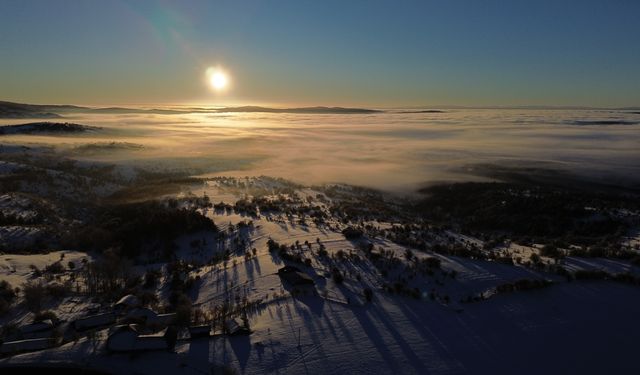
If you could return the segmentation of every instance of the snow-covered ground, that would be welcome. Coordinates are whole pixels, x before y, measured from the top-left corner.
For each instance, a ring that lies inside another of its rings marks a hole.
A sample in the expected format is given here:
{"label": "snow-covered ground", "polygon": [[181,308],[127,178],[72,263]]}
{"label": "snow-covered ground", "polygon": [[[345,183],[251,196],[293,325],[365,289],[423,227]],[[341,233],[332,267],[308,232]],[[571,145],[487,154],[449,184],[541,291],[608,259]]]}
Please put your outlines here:
{"label": "snow-covered ground", "polygon": [[[214,373],[231,368],[242,374],[458,374],[458,373],[511,374],[511,373],[634,373],[640,369],[633,359],[635,341],[640,329],[632,324],[640,310],[640,288],[610,281],[586,282],[567,282],[564,277],[527,265],[540,246],[526,246],[509,243],[487,250],[522,259],[514,264],[438,254],[400,245],[383,235],[366,239],[372,246],[370,253],[363,249],[361,240],[348,240],[341,231],[347,226],[337,217],[329,216],[321,225],[314,222],[294,209],[308,203],[312,210],[328,211],[333,201],[349,195],[349,187],[331,199],[316,188],[300,187],[270,178],[226,180],[213,178],[176,197],[181,208],[206,195],[213,204],[223,202],[232,206],[239,200],[253,197],[287,201],[289,206],[281,212],[260,212],[255,215],[215,207],[198,208],[202,214],[213,219],[223,237],[211,231],[195,232],[176,239],[175,258],[190,265],[186,275],[195,281],[188,292],[194,308],[206,313],[224,304],[242,301],[254,303],[248,318],[252,332],[250,336],[218,336],[178,341],[175,352],[155,351],[134,354],[107,354],[105,344],[110,330],[100,329],[96,334],[84,334],[55,348],[0,359],[0,366],[70,364],[114,373]],[[33,255],[0,254],[0,279],[20,288],[25,282],[41,280],[35,273],[56,262],[76,264],[76,271],[67,270],[61,276],[76,272],[85,258],[89,263],[94,257],[82,251],[58,251]],[[277,275],[278,269],[292,262],[267,249],[269,239],[287,247],[292,253],[309,262],[295,265],[316,282],[313,287],[291,287]],[[603,270],[613,274],[638,274],[638,268],[625,260],[568,257],[558,262],[571,273],[578,270]],[[91,312],[110,308],[93,302],[91,297],[77,292],[46,306],[68,323]],[[496,287],[526,279],[553,283],[547,288],[496,294]],[[434,239],[480,248],[485,244],[480,240],[451,230],[434,233]],[[21,303],[0,320],[4,325],[29,323],[33,317]],[[164,305],[170,294],[168,277],[164,274],[152,291]],[[28,202],[5,195],[0,196],[0,206],[27,212]],[[393,215],[363,223],[384,231],[403,224],[393,221]],[[141,275],[148,269],[164,271],[166,263],[139,264],[132,268]],[[341,284],[331,276],[336,268],[345,279]],[[373,301],[367,303],[364,290],[372,289]],[[220,255],[228,251],[228,259],[220,261]],[[552,259],[543,257],[543,263],[552,264]],[[438,266],[424,266],[437,259]]]}
{"label": "snow-covered ground", "polygon": [[25,255],[19,254],[0,254],[0,278],[7,281],[15,286],[19,286],[33,278],[33,266],[40,270],[57,262],[63,262],[66,266],[69,262],[73,262],[79,269],[82,264],[82,260],[91,261],[92,257],[83,252],[75,251],[54,251],[44,254],[29,254]]}
{"label": "snow-covered ground", "polygon": [[498,297],[480,304],[473,304],[460,314],[436,304],[395,296],[377,295],[373,303],[363,306],[347,305],[312,297],[289,298],[267,306],[251,319],[253,334],[249,336],[221,337],[180,342],[175,353],[157,352],[104,355],[103,339],[82,339],[54,349],[20,355],[2,360],[2,365],[57,364],[69,363],[115,373],[130,374],[174,373],[197,374],[207,373],[226,364],[243,374],[331,374],[342,373],[365,374],[456,374],[463,373],[496,374],[582,373],[589,374],[614,373],[637,373],[640,367],[633,359],[636,339],[640,333],[638,326],[631,323],[640,311],[640,289],[623,285],[599,282],[595,283],[568,284],[526,294],[512,294]]}

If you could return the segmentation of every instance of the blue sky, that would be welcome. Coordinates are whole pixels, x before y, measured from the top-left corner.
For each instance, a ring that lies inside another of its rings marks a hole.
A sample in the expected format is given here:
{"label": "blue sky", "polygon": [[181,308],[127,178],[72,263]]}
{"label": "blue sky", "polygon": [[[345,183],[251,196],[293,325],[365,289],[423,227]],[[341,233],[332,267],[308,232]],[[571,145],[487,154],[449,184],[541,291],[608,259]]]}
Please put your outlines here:
{"label": "blue sky", "polygon": [[[629,0],[481,1],[364,1],[135,1],[59,0],[55,1],[1,0],[0,5],[0,100],[46,103],[110,104],[131,103],[252,103],[322,105],[409,106],[465,105],[469,106],[532,105],[640,106],[640,1]],[[232,86],[221,95],[211,91],[203,74],[208,66],[221,66],[231,74]]]}

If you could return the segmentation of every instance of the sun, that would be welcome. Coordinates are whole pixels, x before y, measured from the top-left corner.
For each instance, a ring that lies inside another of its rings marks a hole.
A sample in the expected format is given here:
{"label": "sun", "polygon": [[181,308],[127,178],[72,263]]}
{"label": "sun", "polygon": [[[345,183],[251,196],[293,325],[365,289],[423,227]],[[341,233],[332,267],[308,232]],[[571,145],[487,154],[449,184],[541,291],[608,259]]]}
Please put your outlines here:
{"label": "sun", "polygon": [[210,82],[214,89],[219,90],[224,89],[227,85],[227,77],[224,73],[220,72],[215,72],[211,77]]}
{"label": "sun", "polygon": [[206,73],[209,85],[215,90],[220,91],[224,90],[228,87],[229,83],[229,76],[225,71],[220,68],[214,68],[212,67],[207,69]]}

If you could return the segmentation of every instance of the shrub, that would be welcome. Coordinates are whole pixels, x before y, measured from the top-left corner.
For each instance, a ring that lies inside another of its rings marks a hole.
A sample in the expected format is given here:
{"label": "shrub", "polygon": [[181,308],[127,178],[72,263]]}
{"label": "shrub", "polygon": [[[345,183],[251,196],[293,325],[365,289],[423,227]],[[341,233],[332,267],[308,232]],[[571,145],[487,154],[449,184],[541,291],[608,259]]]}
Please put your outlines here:
{"label": "shrub", "polygon": [[346,227],[342,232],[342,233],[346,239],[351,240],[356,240],[362,237],[364,233],[360,230],[352,227]]}
{"label": "shrub", "polygon": [[373,292],[371,288],[365,288],[363,292],[365,299],[367,302],[371,302],[373,297]]}
{"label": "shrub", "polygon": [[553,258],[558,258],[562,256],[561,252],[556,246],[552,245],[546,245],[542,247],[540,251],[540,255]]}
{"label": "shrub", "polygon": [[7,312],[10,306],[16,299],[16,294],[14,290],[10,284],[7,281],[3,280],[0,283],[0,314]]}
{"label": "shrub", "polygon": [[340,270],[335,267],[334,267],[331,272],[333,281],[337,284],[342,284],[344,280],[344,278]]}
{"label": "shrub", "polygon": [[33,274],[34,277],[38,277],[42,276],[42,271],[39,270],[38,267],[32,264],[28,267],[32,270]]}
{"label": "shrub", "polygon": [[44,270],[45,273],[58,274],[64,272],[64,266],[62,265],[60,261],[51,264],[45,267]]}
{"label": "shrub", "polygon": [[327,257],[328,255],[328,253],[324,246],[322,244],[317,253],[319,257]]}
{"label": "shrub", "polygon": [[269,252],[279,251],[280,246],[277,242],[272,239],[267,240],[267,244]]}
{"label": "shrub", "polygon": [[161,272],[158,270],[149,270],[145,273],[144,278],[143,287],[146,288],[150,288],[156,286],[161,276]]}
{"label": "shrub", "polygon": [[22,289],[24,294],[25,302],[27,309],[33,312],[37,312],[41,309],[44,297],[46,296],[46,287],[42,283],[36,282],[28,282],[24,284]]}
{"label": "shrub", "polygon": [[66,296],[70,292],[71,288],[68,284],[53,283],[51,284],[50,284],[45,287],[45,291],[47,295],[56,298],[62,298]]}
{"label": "shrub", "polygon": [[539,255],[535,253],[532,253],[530,257],[531,262],[535,264],[540,262],[541,260]]}

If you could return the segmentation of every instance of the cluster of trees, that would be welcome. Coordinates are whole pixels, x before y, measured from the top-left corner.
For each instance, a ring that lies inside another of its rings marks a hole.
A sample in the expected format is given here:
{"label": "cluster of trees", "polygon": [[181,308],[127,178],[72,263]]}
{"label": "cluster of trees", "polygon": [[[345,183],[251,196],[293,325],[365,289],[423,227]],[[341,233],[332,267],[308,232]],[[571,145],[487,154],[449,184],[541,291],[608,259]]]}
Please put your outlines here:
{"label": "cluster of trees", "polygon": [[356,240],[360,239],[364,235],[363,231],[357,228],[350,226],[349,226],[342,230],[342,233],[346,239],[351,240]]}
{"label": "cluster of trees", "polygon": [[270,253],[277,253],[281,259],[295,263],[311,266],[311,259],[302,257],[301,252],[302,250],[300,246],[292,245],[289,247],[283,244],[280,244],[272,239],[269,239],[267,242],[268,249]]}
{"label": "cluster of trees", "polygon": [[131,262],[120,254],[117,249],[107,249],[99,259],[86,265],[83,269],[83,274],[86,288],[86,292],[92,295],[99,295],[107,297],[115,297],[122,294],[126,287],[139,283],[139,279],[131,274]]}
{"label": "cluster of trees", "polygon": [[604,237],[618,237],[625,233],[628,224],[625,220],[611,213],[618,207],[630,209],[638,208],[637,198],[621,194],[600,192],[557,187],[511,183],[460,183],[447,185],[434,186],[423,190],[426,196],[417,207],[424,218],[441,223],[455,223],[465,232],[479,232],[507,233],[517,241],[545,243],[561,238],[577,244],[592,244],[598,242]]}
{"label": "cluster of trees", "polygon": [[307,225],[307,218],[311,218],[317,225],[323,224],[329,215],[319,206],[310,205],[295,194],[291,196],[277,195],[276,198],[263,196],[240,199],[233,205],[222,202],[217,203],[213,205],[215,210],[225,212],[235,212],[254,217],[261,215],[277,214],[278,215],[285,215],[290,222],[294,222],[294,216],[298,217],[297,223],[301,225]]}
{"label": "cluster of trees", "polygon": [[28,216],[26,217],[17,213],[4,212],[0,212],[0,226],[10,226],[14,225],[25,226],[35,225],[41,223],[42,219],[39,214]]}
{"label": "cluster of trees", "polygon": [[126,257],[133,258],[147,251],[154,250],[159,251],[165,259],[170,259],[174,249],[174,239],[181,235],[203,230],[217,231],[217,227],[211,219],[192,208],[173,208],[159,201],[144,201],[146,202],[109,205],[99,208],[93,218],[80,228],[66,234],[63,241],[68,247],[103,251],[109,248],[118,248],[120,253]]}
{"label": "cluster of trees", "polygon": [[68,295],[71,291],[71,283],[53,283],[47,284],[41,281],[30,281],[23,284],[22,289],[25,305],[28,310],[36,313],[41,311],[42,308],[51,300],[59,300]]}

